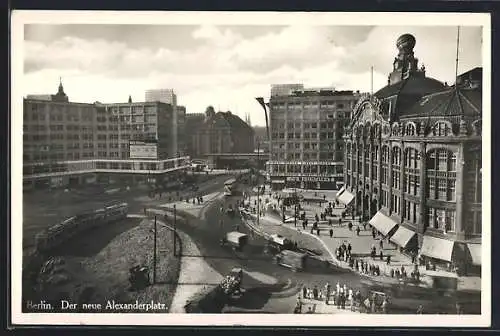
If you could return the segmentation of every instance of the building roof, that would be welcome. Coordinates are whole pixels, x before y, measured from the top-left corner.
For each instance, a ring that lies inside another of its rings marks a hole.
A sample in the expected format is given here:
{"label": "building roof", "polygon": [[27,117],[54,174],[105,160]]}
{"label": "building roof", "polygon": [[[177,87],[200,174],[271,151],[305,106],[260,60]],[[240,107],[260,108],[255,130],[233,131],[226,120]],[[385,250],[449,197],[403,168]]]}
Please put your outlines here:
{"label": "building roof", "polygon": [[472,88],[452,87],[452,88],[436,93],[424,96],[415,104],[409,109],[405,111],[399,111],[400,117],[413,117],[452,116],[464,116],[466,117],[481,116],[482,110],[482,93],[479,87]]}
{"label": "building roof", "polygon": [[419,76],[411,76],[394,84],[385,86],[374,94],[377,98],[382,99],[388,98],[394,96],[406,95],[413,96],[417,96],[421,97],[445,89],[445,85],[441,82],[435,79],[429,77]]}
{"label": "building roof", "polygon": [[238,116],[233,114],[229,111],[227,112],[219,112],[216,114],[222,114],[223,118],[228,122],[231,128],[240,129],[244,129],[249,130],[252,132],[254,132],[253,128],[246,123]]}
{"label": "building roof", "polygon": [[209,116],[205,121],[205,125],[212,125],[216,124],[217,126],[221,126],[224,124],[236,131],[246,130],[247,131],[254,132],[254,130],[238,116],[233,114],[229,111],[225,112],[220,112],[220,111],[216,113]]}

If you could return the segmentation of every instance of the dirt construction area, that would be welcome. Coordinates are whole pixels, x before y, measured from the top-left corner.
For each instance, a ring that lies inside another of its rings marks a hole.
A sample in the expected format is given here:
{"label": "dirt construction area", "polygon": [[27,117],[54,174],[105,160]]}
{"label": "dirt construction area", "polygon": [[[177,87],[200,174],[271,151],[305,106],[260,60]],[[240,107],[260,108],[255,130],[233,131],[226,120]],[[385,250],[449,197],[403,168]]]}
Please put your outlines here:
{"label": "dirt construction area", "polygon": [[[54,312],[61,311],[63,300],[76,305],[76,309],[70,312],[107,313],[133,312],[142,313],[160,312],[167,313],[176,289],[180,263],[180,257],[174,256],[173,245],[173,232],[158,224],[157,241],[157,283],[136,291],[129,291],[129,268],[138,265],[149,267],[149,277],[153,281],[153,265],[154,223],[149,220],[133,218],[111,224],[106,228],[101,228],[84,233],[53,252],[50,257],[54,260],[39,276],[33,291],[29,291],[34,297],[25,297],[23,301],[39,302],[43,300],[51,304]],[[139,306],[135,303],[141,304],[154,303],[153,307]],[[23,310],[29,311],[24,304]]]}

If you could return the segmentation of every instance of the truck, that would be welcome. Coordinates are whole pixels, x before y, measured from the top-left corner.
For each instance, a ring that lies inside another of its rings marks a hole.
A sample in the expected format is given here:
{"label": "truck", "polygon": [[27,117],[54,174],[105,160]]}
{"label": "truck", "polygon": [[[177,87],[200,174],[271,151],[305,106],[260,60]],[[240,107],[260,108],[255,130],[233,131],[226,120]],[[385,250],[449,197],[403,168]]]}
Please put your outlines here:
{"label": "truck", "polygon": [[292,241],[278,234],[273,234],[268,237],[266,248],[270,251],[278,253],[284,250],[294,250],[294,245]]}
{"label": "truck", "polygon": [[293,251],[289,250],[284,250],[276,255],[275,260],[278,265],[290,268],[293,272],[304,270],[306,266],[307,254]]}
{"label": "truck", "polygon": [[226,234],[221,240],[220,242],[221,246],[228,246],[234,249],[234,250],[241,251],[248,243],[248,235],[236,231],[232,231],[227,233]]}

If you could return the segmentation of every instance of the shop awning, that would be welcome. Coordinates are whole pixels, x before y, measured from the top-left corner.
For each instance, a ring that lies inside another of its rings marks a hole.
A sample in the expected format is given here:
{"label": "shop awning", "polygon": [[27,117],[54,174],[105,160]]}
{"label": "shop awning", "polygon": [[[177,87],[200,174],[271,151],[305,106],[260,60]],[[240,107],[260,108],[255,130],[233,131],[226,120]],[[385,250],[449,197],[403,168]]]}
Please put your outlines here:
{"label": "shop awning", "polygon": [[389,217],[380,211],[379,211],[370,219],[369,223],[385,236],[397,225],[397,223]]}
{"label": "shop awning", "polygon": [[338,197],[338,201],[346,205],[346,206],[350,204],[353,200],[355,196],[346,190]]}
{"label": "shop awning", "polygon": [[346,187],[344,186],[336,193],[336,197],[339,197],[346,189]]}
{"label": "shop awning", "polygon": [[454,245],[454,241],[438,238],[428,236],[424,236],[420,254],[429,257],[446,261],[451,262],[452,254]]}
{"label": "shop awning", "polygon": [[467,244],[468,249],[472,258],[472,264],[476,266],[481,266],[482,252],[481,244]]}
{"label": "shop awning", "polygon": [[404,227],[400,226],[394,234],[390,239],[390,241],[394,243],[403,248],[405,248],[413,237],[417,234],[413,231]]}
{"label": "shop awning", "polygon": [[272,178],[271,183],[282,184],[286,183],[285,182],[285,180],[281,180],[273,179]]}

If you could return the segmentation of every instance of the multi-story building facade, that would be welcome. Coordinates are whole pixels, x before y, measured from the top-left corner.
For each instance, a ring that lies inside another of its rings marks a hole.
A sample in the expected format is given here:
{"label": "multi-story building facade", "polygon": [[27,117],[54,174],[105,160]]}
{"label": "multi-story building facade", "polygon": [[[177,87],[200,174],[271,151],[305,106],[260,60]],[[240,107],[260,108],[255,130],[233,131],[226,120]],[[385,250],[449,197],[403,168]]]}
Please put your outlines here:
{"label": "multi-story building facade", "polygon": [[300,91],[304,89],[304,85],[302,84],[274,84],[272,85],[271,86],[271,97],[276,96],[286,96],[291,94],[295,91]]}
{"label": "multi-story building facade", "polygon": [[[179,140],[183,141],[184,134],[183,129],[179,129],[179,125],[183,125],[182,119],[179,123],[178,117],[183,118],[182,113],[182,109],[179,113],[178,108],[177,96],[173,89],[151,89],[145,91],[145,102],[159,102],[171,105],[174,111],[178,111],[178,113],[174,113],[173,116],[174,117],[173,124],[176,125],[173,129],[173,139],[172,146],[182,151],[184,148],[184,142],[178,143]],[[184,109],[184,116],[185,114],[185,107]],[[181,155],[180,151],[178,154]]]}
{"label": "multi-story building facade", "polygon": [[24,99],[23,124],[23,173],[25,188],[75,184],[94,181],[101,178],[108,179],[121,179],[144,180],[146,175],[156,175],[160,181],[169,173],[187,165],[187,158],[179,158],[177,149],[172,145],[175,127],[173,107],[169,104],[157,102],[126,103],[110,104],[95,103],[91,104],[70,102],[60,84],[58,93],[49,99]]}
{"label": "multi-story building facade", "polygon": [[186,146],[188,155],[193,158],[199,158],[200,155],[197,137],[198,130],[202,127],[205,121],[206,117],[205,113],[191,113],[186,115],[186,120],[185,129],[189,131],[185,135]]}
{"label": "multi-story building facade", "polygon": [[205,119],[194,135],[192,144],[194,149],[193,156],[203,158],[213,154],[242,153],[252,153],[254,149],[254,132],[252,128],[236,115],[229,112],[215,112],[213,108],[209,107],[206,112]]}
{"label": "multi-story building facade", "polygon": [[339,200],[353,208],[353,214],[359,215],[404,251],[421,255],[421,260],[448,267],[454,264],[463,271],[477,270],[481,263],[481,168],[482,72],[480,67],[459,76],[454,86],[449,86],[426,76],[424,67],[419,68],[412,51],[416,41],[412,35],[404,34],[397,41],[398,55],[394,62],[393,72],[389,76],[388,85],[372,95],[364,95],[355,106],[352,119],[345,133],[345,188],[338,193]]}
{"label": "multi-story building facade", "polygon": [[313,189],[335,189],[343,182],[344,150],[342,137],[344,128],[349,121],[352,109],[359,96],[359,92],[326,90],[303,90],[281,95],[277,94],[271,96],[269,104],[270,111],[271,155],[268,165],[268,170],[273,188],[293,187]]}
{"label": "multi-story building facade", "polygon": [[187,140],[188,136],[186,130],[186,106],[177,105],[177,118],[176,122],[177,126],[177,155],[180,156],[187,155]]}

